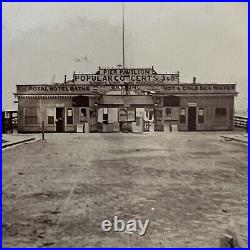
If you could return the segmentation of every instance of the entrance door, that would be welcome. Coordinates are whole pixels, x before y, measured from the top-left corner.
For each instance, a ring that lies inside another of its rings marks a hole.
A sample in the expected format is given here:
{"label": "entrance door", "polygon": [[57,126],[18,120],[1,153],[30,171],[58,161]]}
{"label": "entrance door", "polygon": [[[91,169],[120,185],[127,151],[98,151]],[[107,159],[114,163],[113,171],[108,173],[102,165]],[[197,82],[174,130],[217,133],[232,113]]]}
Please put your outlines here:
{"label": "entrance door", "polygon": [[64,108],[56,108],[56,132],[60,132],[58,133],[64,132]]}
{"label": "entrance door", "polygon": [[189,107],[188,110],[188,130],[191,131],[196,131],[196,107]]}
{"label": "entrance door", "polygon": [[126,132],[124,133],[128,132],[132,132],[132,123],[130,122],[120,122],[120,131],[122,132]]}

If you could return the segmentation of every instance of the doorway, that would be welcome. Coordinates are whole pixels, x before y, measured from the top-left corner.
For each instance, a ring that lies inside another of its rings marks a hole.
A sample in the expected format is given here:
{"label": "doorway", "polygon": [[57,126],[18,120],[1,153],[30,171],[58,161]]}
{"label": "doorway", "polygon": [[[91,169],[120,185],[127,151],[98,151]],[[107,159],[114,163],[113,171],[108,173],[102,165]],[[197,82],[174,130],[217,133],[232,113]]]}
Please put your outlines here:
{"label": "doorway", "polygon": [[64,108],[56,108],[56,132],[62,133],[63,131],[64,133]]}
{"label": "doorway", "polygon": [[189,107],[188,110],[188,131],[196,131],[196,107]]}
{"label": "doorway", "polygon": [[127,132],[132,132],[132,123],[130,122],[120,122],[120,131],[122,132],[129,133]]}

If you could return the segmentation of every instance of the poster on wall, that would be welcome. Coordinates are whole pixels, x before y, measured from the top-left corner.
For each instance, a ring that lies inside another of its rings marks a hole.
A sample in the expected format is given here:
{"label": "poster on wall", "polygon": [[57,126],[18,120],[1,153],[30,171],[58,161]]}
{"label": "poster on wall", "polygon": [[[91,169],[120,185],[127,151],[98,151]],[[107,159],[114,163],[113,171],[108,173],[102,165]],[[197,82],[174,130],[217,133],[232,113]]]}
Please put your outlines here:
{"label": "poster on wall", "polygon": [[119,109],[119,121],[122,122],[126,122],[127,120],[127,112],[126,108],[123,108]]}
{"label": "poster on wall", "polygon": [[136,117],[135,116],[136,111],[135,113],[135,108],[129,108],[127,109],[128,117],[128,121],[132,121],[130,122],[135,121]]}
{"label": "poster on wall", "polygon": [[136,112],[135,108],[120,108],[119,111],[119,121],[122,122],[131,122],[135,121],[136,115],[134,114],[136,114],[135,110]]}

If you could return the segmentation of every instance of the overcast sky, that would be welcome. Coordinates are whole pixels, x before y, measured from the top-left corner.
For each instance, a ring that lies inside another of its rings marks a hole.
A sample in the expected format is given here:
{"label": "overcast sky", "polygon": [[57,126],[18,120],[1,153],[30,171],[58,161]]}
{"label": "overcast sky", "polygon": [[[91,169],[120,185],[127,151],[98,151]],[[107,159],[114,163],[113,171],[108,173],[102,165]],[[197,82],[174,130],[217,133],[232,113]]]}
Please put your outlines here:
{"label": "overcast sky", "polygon": [[[198,82],[237,82],[240,94],[236,102],[238,110],[246,111],[247,106],[247,54],[248,35],[247,30],[247,3],[125,3],[125,32],[126,67],[146,67],[153,66],[159,73],[180,71],[180,81],[192,81],[192,77],[196,76]],[[62,82],[66,73],[71,79],[73,71],[91,73],[97,72],[98,66],[115,66],[122,63],[122,3],[3,3],[3,89],[3,109],[15,109],[13,94],[16,84],[29,84],[50,83],[53,77],[55,82]]]}

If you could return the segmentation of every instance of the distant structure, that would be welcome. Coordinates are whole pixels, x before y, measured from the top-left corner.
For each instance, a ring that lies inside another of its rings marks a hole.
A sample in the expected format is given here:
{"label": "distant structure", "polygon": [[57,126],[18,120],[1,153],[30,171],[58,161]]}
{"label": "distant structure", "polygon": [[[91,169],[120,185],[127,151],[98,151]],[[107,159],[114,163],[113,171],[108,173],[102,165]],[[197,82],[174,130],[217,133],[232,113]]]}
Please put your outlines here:
{"label": "distant structure", "polygon": [[18,85],[15,95],[18,99],[18,132],[36,132],[41,131],[43,121],[45,125],[45,132],[126,132],[160,131],[164,132],[175,131],[199,131],[222,130],[233,130],[234,98],[237,94],[235,83],[220,83],[204,84],[198,83],[194,76],[192,83],[181,83],[179,79],[179,72],[158,74],[153,67],[145,68],[126,68],[120,67],[112,68],[100,67],[95,74],[78,73],[74,72],[72,79],[67,81],[65,76],[65,83],[28,85]]}
{"label": "distant structure", "polygon": [[13,110],[4,110],[6,111],[2,111],[2,132],[3,134],[10,133],[14,133],[12,132],[17,131],[18,123],[18,112]]}

